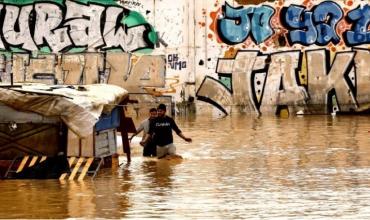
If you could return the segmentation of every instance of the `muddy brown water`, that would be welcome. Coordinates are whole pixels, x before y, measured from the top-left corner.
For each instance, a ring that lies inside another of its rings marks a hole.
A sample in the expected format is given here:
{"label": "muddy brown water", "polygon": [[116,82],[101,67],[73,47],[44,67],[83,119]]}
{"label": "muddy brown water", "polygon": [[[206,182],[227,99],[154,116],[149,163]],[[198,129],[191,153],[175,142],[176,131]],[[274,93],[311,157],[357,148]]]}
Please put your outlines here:
{"label": "muddy brown water", "polygon": [[[0,218],[141,218],[236,219],[266,219],[270,218],[293,219],[370,219],[370,117],[356,116],[311,116],[284,118],[268,117],[259,118],[239,115],[225,118],[198,117],[191,119],[176,119],[185,134],[193,138],[193,143],[188,144],[176,137],[175,140],[178,152],[183,156],[185,160],[168,162],[151,159],[144,159],[140,156],[141,148],[134,144],[134,154],[132,163],[116,169],[102,171],[95,180],[76,181],[40,180],[0,180]],[[121,156],[120,161],[124,163],[125,158]]]}

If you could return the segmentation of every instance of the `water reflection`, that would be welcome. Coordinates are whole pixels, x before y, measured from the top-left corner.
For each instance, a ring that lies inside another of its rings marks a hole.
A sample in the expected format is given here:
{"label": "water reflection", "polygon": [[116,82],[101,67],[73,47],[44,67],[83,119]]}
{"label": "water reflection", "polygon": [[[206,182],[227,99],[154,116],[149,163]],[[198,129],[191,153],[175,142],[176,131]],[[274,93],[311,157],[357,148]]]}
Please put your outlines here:
{"label": "water reflection", "polygon": [[[3,218],[23,218],[27,216],[27,218],[43,218],[48,217],[49,210],[55,210],[54,217],[57,218],[63,218],[67,216],[68,210],[68,196],[60,184],[54,184],[55,181],[44,181],[13,180],[9,181],[0,181],[0,189],[1,194],[0,198],[1,216]],[[50,192],[60,192],[49,195],[43,190],[46,189]]]}
{"label": "water reflection", "polygon": [[97,201],[95,196],[93,195],[96,195],[95,188],[91,187],[92,186],[87,184],[83,181],[77,182],[69,182],[67,183],[63,181],[62,183],[67,190],[68,194],[68,216],[71,217],[75,216],[76,217],[82,217],[84,216],[90,218],[95,216],[96,215],[96,211]]}
{"label": "water reflection", "polygon": [[[131,164],[124,164],[117,169],[102,171],[94,181],[75,182],[43,181],[0,181],[0,216],[11,218],[147,218],[205,218],[228,219],[233,218],[254,219],[267,218],[300,219],[324,218],[339,219],[370,219],[370,209],[368,205],[370,201],[370,117],[344,117],[310,116],[285,118],[263,117],[258,118],[240,115],[231,117],[221,118],[198,117],[193,120],[177,119],[179,125],[187,135],[193,138],[194,142],[189,145],[175,136],[175,142],[179,153],[184,156],[184,160],[175,162],[162,161],[141,158],[141,146],[134,146],[134,155]],[[122,156],[120,163],[126,161]]]}
{"label": "water reflection", "polygon": [[172,172],[172,167],[169,165],[174,163],[172,162],[164,161],[148,160],[147,161],[143,161],[141,167],[142,168],[142,172],[145,173],[148,178],[147,179],[148,188],[157,188],[157,187],[166,189],[167,190],[171,190],[172,186],[172,182],[171,177],[173,170]]}

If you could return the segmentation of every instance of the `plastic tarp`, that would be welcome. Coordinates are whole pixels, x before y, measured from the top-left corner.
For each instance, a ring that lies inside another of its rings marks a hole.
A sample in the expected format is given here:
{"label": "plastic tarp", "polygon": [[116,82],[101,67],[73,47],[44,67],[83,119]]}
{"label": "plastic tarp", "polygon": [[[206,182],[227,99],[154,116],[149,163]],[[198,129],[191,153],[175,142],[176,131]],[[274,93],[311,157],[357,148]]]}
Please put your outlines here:
{"label": "plastic tarp", "polygon": [[39,84],[24,84],[20,87],[4,88],[0,88],[0,102],[1,102],[19,111],[30,112],[34,112],[46,116],[59,116],[67,126],[80,137],[86,137],[92,134],[94,126],[103,112],[109,113],[113,108],[128,96],[128,92],[124,89],[115,85],[99,84],[72,86],[54,86]]}

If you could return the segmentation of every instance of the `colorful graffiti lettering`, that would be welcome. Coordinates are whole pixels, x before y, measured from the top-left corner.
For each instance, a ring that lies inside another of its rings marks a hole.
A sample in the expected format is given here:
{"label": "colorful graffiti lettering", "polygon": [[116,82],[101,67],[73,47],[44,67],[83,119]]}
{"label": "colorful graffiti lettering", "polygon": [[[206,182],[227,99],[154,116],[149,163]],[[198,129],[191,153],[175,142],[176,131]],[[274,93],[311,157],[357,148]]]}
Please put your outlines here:
{"label": "colorful graffiti lettering", "polygon": [[[268,38],[273,34],[273,30],[270,28],[269,23],[271,18],[274,13],[274,9],[268,6],[263,6],[255,8],[250,7],[246,8],[240,7],[234,8],[227,3],[221,8],[224,16],[218,19],[218,24],[217,24],[219,36],[225,43],[231,44],[236,44],[244,42],[250,34],[254,41],[258,44],[262,42]],[[250,13],[252,18],[249,18]]]}
{"label": "colorful graffiti lettering", "polygon": [[[268,55],[263,55],[258,51],[238,51],[233,59],[219,58],[216,71],[222,77],[227,76],[231,78],[232,89],[227,88],[221,81],[206,76],[197,92],[198,99],[211,103],[227,114],[230,105],[236,105],[244,107],[246,111],[262,114],[277,111],[282,106],[287,106],[303,109],[307,112],[325,114],[338,111],[351,112],[360,111],[366,109],[367,95],[370,91],[369,87],[357,85],[367,85],[370,81],[368,68],[370,68],[370,63],[362,60],[370,60],[370,50],[362,49],[353,49],[353,51],[339,52],[330,60],[330,56],[327,50],[321,49],[304,51],[291,51],[272,53]],[[306,74],[302,72],[303,59],[307,68]]]}
{"label": "colorful graffiti lettering", "polygon": [[281,20],[289,30],[288,39],[291,44],[298,43],[305,45],[317,44],[318,45],[326,45],[330,42],[333,42],[335,44],[339,43],[340,39],[335,30],[337,25],[339,21],[343,17],[343,13],[339,5],[335,2],[327,1],[328,2],[323,2],[318,5],[311,10],[305,10],[305,7],[301,6],[293,5],[283,9]]}
{"label": "colorful graffiti lettering", "polygon": [[370,22],[370,5],[366,5],[363,7],[359,7],[355,9],[348,13],[348,20],[349,20],[353,23],[352,30],[345,33],[345,40],[348,45],[354,45],[352,46],[370,43],[370,32],[368,28],[369,28]]}
{"label": "colorful graffiti lettering", "polygon": [[49,1],[40,3],[37,1],[15,1],[6,1],[14,4],[0,4],[2,20],[0,24],[2,36],[0,40],[0,49],[8,51],[34,51],[51,52],[55,53],[60,52],[74,52],[119,49],[126,52],[144,51],[148,49],[153,49],[158,40],[155,30],[139,13],[132,11],[120,6],[115,1],[89,1],[85,0],[75,1]]}
{"label": "colorful graffiti lettering", "polygon": [[[290,45],[296,44],[300,44],[305,46],[314,45],[324,46],[330,44],[337,44],[343,39],[347,46],[353,46],[370,43],[370,32],[368,29],[370,22],[370,5],[364,5],[352,10],[345,14],[344,11],[339,4],[333,1],[324,1],[307,9],[306,6],[293,4],[279,9],[278,18],[282,26],[277,26],[271,22],[276,13],[275,9],[267,5],[255,6],[245,6],[233,7],[226,2],[222,7],[221,11],[216,19],[216,33],[221,41],[229,45],[233,45],[243,43],[250,37],[254,43],[258,45],[270,39],[274,34],[276,29],[285,29],[287,39]],[[352,26],[351,30],[346,30],[342,35],[337,32],[337,25],[345,19]]]}
{"label": "colorful graffiti lettering", "polygon": [[157,33],[141,14],[121,6],[114,0],[47,0],[43,1],[31,0],[22,1],[16,0],[7,0],[0,4],[1,27],[0,50],[0,82],[4,83],[17,82],[40,82],[48,84],[83,84],[106,83],[122,86],[131,93],[146,94],[144,87],[150,86],[159,88],[165,86],[165,68],[166,64],[164,56],[133,55],[132,52],[138,52],[143,53],[150,52],[158,41]]}

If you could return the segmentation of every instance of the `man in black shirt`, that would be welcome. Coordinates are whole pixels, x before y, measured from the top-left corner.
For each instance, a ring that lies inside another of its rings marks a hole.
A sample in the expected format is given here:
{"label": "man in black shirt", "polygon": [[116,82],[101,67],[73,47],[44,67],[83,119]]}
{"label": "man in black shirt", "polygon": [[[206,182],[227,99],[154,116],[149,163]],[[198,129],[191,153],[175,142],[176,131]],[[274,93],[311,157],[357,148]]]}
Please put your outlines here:
{"label": "man in black shirt", "polygon": [[157,149],[157,157],[162,158],[168,155],[176,155],[176,148],[173,143],[173,139],[172,130],[173,129],[179,137],[183,138],[186,142],[192,142],[192,139],[184,136],[172,118],[166,115],[166,107],[164,104],[160,104],[157,109],[158,117],[151,121],[149,131],[147,137],[140,144],[144,144],[148,141],[149,137],[152,137],[157,146],[156,151]]}

